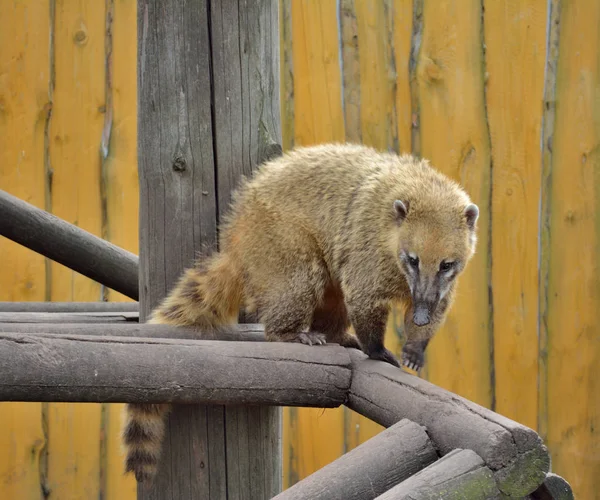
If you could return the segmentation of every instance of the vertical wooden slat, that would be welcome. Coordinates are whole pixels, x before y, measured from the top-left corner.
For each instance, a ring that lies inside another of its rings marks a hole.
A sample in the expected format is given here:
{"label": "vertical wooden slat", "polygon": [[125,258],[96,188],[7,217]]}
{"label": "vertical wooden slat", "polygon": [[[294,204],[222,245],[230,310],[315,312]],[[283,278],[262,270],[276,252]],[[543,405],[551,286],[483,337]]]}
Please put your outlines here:
{"label": "vertical wooden slat", "polygon": [[367,0],[353,0],[356,14],[360,71],[360,118],[362,142],[379,150],[398,150],[398,137],[396,123],[395,94],[396,83],[393,68],[394,60],[392,51],[393,35],[392,29],[393,21],[393,6],[390,0],[375,2]]}
{"label": "vertical wooden slat", "polygon": [[[106,224],[104,238],[136,254],[139,253],[138,213],[139,207],[139,193],[137,163],[137,95],[136,74],[137,34],[136,36],[137,11],[135,2],[114,1],[111,31],[112,37],[111,61],[107,60],[107,68],[110,63],[110,79],[107,75],[107,86],[112,95],[112,120],[105,119],[105,130],[110,124],[109,131],[105,134],[108,147],[102,173],[105,184]],[[119,404],[105,404],[104,434],[106,445],[106,451],[104,463],[105,496],[106,500],[118,499],[133,500],[137,497],[135,477],[123,474],[124,459],[120,439],[123,405]],[[109,289],[106,297],[110,301],[131,301],[126,296]]]}
{"label": "vertical wooden slat", "polygon": [[[282,100],[283,131],[288,133],[292,128],[286,120],[293,118],[293,142],[284,136],[284,143],[289,147],[333,141],[344,141],[344,119],[342,106],[341,71],[339,63],[338,13],[335,0],[316,2],[308,0],[293,0],[291,4],[293,75],[294,114],[290,117],[286,110],[286,101]],[[283,487],[287,487],[337,458],[344,451],[344,410],[340,408],[327,410],[304,408],[284,408],[283,423],[284,470]]]}
{"label": "vertical wooden slat", "polygon": [[551,160],[548,189],[548,246],[543,258],[548,260],[547,305],[544,318],[547,329],[547,440],[552,456],[552,469],[569,480],[576,498],[597,498],[600,473],[600,440],[598,432],[600,425],[600,308],[600,234],[598,224],[600,213],[600,47],[600,2],[561,2],[558,64],[556,76],[556,104],[553,136],[549,138],[551,146]]}
{"label": "vertical wooden slat", "polygon": [[[41,208],[45,208],[44,142],[45,130],[51,108],[49,92],[50,80],[50,10],[48,1],[31,0],[24,2],[3,2],[0,6],[0,188]],[[38,403],[1,403],[0,408],[0,499],[41,498],[44,479],[40,459],[46,440],[42,422],[42,405]],[[45,299],[45,258],[3,238],[0,242],[0,301],[37,301]]]}
{"label": "vertical wooden slat", "polygon": [[[538,351],[538,288],[539,272],[538,261],[539,211],[541,180],[541,161],[540,138],[542,120],[547,33],[547,4],[534,1],[504,3],[492,2],[486,5],[484,20],[486,51],[487,91],[486,96],[492,148],[492,275],[493,293],[494,357],[496,411],[533,428],[537,427]],[[528,68],[528,78],[523,80],[523,68]]]}
{"label": "vertical wooden slat", "polygon": [[482,43],[482,7],[480,1],[424,0],[422,44],[417,67],[419,99],[421,155],[431,160],[433,165],[463,184],[480,208],[478,251],[460,280],[458,296],[446,323],[434,338],[428,350],[427,359],[429,379],[434,383],[483,405],[490,406],[492,402],[490,350],[490,312],[488,294],[489,272],[490,168],[490,148],[484,97],[484,63]]}
{"label": "vertical wooden slat", "polygon": [[395,105],[399,153],[412,153],[412,142],[411,137],[412,127],[411,104],[410,73],[410,60],[413,24],[413,0],[393,0],[393,46],[396,92]]}
{"label": "vertical wooden slat", "polygon": [[[101,171],[100,150],[105,102],[104,44],[105,14],[105,2],[64,1],[56,1],[55,18],[55,81],[52,120],[49,132],[50,165],[52,170],[51,207],[54,214],[95,234],[100,236],[102,221],[100,190]],[[49,404],[48,409],[48,485],[52,495],[58,498],[82,499],[98,495],[100,486],[100,443],[101,405]],[[100,285],[53,262],[52,266],[51,301],[94,301],[102,298]]]}

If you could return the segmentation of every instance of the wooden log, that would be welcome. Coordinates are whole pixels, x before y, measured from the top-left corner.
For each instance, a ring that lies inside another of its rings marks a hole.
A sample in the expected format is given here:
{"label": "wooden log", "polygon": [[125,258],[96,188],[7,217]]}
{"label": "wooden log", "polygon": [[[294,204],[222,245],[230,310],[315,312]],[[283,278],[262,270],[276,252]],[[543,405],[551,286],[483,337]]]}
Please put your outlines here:
{"label": "wooden log", "polygon": [[281,493],[274,498],[278,500],[300,500],[304,499],[319,500],[328,500],[333,498],[347,500],[360,500],[373,499],[395,485],[405,480],[438,459],[437,454],[423,427],[411,421],[404,419],[390,427]]}
{"label": "wooden log", "polygon": [[431,465],[377,497],[378,500],[430,500],[439,498],[450,499],[488,499],[501,498],[501,494],[496,485],[492,471],[485,464],[484,460],[471,450],[462,450],[458,449],[452,451]]}
{"label": "wooden log", "polygon": [[[138,140],[140,197],[140,322],[168,292],[183,271],[203,252],[217,247],[217,224],[227,207],[230,191],[237,185],[241,174],[248,174],[262,161],[278,152],[281,141],[279,118],[279,25],[277,0],[233,1],[138,0]],[[276,408],[239,408],[189,405],[174,408],[170,415],[157,475],[152,484],[138,486],[138,499],[202,498],[208,500],[230,497],[271,498],[281,490],[281,439],[280,410]]]}
{"label": "wooden log", "polygon": [[73,312],[69,313],[51,312],[0,312],[0,323],[24,324],[47,323],[59,324],[88,323],[120,323],[131,322],[138,323],[139,312]]}
{"label": "wooden log", "polygon": [[0,332],[7,332],[31,334],[70,335],[132,337],[178,339],[264,342],[264,328],[257,324],[242,324],[220,329],[209,334],[187,327],[177,327],[170,325],[140,324],[136,322],[125,322],[98,323],[0,323]]}
{"label": "wooden log", "polygon": [[574,495],[571,486],[564,478],[553,473],[548,473],[543,483],[536,491],[531,494],[529,498],[533,500],[574,500]]}
{"label": "wooden log", "polygon": [[273,405],[337,407],[345,401],[351,378],[350,359],[345,349],[338,346],[308,346],[297,344],[265,342],[229,342],[66,335],[9,333],[0,333],[0,401],[81,402],[193,403]]}
{"label": "wooden log", "polygon": [[37,313],[42,312],[47,313],[51,313],[111,312],[137,312],[140,305],[136,302],[36,302],[15,302],[5,301],[0,303],[0,312]]}
{"label": "wooden log", "polygon": [[51,214],[0,190],[0,234],[34,251],[135,300],[138,300],[138,257],[131,253]]}
{"label": "wooden log", "polygon": [[439,452],[443,455],[457,448],[467,448],[476,452],[493,472],[500,490],[508,496],[524,497],[536,489],[544,480],[549,469],[550,461],[548,451],[535,431],[423,380],[387,364],[370,360],[362,353],[356,350],[349,350],[353,365],[353,378],[347,406],[382,425],[387,427],[404,418],[414,421],[426,427],[429,435]]}

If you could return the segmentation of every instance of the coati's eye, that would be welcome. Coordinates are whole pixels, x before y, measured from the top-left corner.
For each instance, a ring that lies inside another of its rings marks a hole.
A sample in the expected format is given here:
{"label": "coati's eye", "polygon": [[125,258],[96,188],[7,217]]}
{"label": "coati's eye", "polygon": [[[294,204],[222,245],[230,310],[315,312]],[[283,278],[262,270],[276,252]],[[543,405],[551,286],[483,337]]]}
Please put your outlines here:
{"label": "coati's eye", "polygon": [[415,256],[409,255],[408,256],[408,261],[411,266],[415,268],[418,268],[419,264],[419,258]]}
{"label": "coati's eye", "polygon": [[448,271],[453,267],[454,263],[454,262],[443,261],[440,265],[440,271],[444,272]]}

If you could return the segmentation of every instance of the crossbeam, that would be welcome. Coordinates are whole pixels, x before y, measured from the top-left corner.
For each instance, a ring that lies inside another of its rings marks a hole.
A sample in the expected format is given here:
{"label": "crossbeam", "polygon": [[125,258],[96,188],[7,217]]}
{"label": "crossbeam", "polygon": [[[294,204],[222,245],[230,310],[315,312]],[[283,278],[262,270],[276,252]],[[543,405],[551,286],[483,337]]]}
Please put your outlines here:
{"label": "crossbeam", "polygon": [[350,384],[350,359],[345,349],[335,345],[315,347],[269,342],[231,342],[65,335],[8,333],[0,333],[0,401],[151,403],[169,402],[174,403],[237,404],[284,406],[312,406],[324,408],[337,407],[344,403]]}
{"label": "crossbeam", "polygon": [[138,283],[138,257],[121,248],[22,200],[0,189],[0,235],[10,239],[81,274],[138,301],[139,290]]}

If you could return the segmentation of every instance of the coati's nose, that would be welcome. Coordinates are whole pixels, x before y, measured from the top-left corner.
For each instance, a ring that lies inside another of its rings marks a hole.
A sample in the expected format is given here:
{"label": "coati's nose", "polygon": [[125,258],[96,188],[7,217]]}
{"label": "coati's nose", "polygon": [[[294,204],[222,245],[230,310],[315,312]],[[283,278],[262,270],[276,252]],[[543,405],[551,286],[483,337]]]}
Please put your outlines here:
{"label": "coati's nose", "polygon": [[420,326],[424,326],[429,324],[430,320],[429,315],[429,311],[427,307],[423,305],[417,305],[414,311],[413,316],[413,321],[415,325]]}

